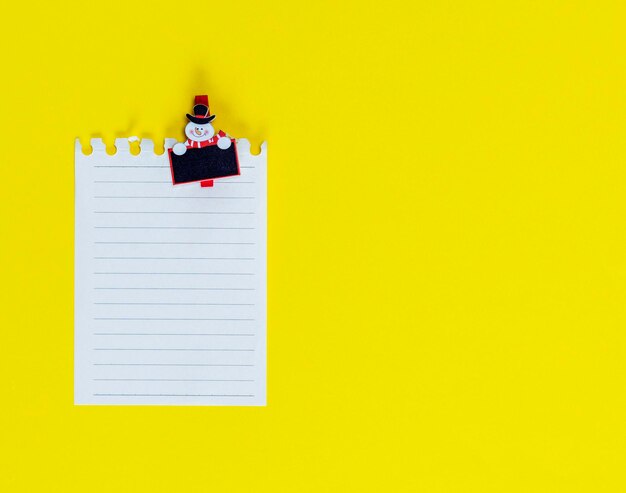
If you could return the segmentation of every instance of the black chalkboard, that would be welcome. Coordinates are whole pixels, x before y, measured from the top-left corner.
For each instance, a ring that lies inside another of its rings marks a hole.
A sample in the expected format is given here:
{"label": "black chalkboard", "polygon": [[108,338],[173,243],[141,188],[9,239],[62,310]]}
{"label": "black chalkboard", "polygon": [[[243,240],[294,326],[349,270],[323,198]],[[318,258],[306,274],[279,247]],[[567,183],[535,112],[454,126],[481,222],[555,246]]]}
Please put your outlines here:
{"label": "black chalkboard", "polygon": [[171,168],[173,184],[179,184],[206,180],[210,180],[216,178],[232,176],[240,174],[236,145],[234,139],[232,139],[232,144],[228,149],[224,150],[220,149],[217,145],[212,145],[200,148],[189,148],[184,154],[180,156],[173,153],[172,149],[168,150]]}

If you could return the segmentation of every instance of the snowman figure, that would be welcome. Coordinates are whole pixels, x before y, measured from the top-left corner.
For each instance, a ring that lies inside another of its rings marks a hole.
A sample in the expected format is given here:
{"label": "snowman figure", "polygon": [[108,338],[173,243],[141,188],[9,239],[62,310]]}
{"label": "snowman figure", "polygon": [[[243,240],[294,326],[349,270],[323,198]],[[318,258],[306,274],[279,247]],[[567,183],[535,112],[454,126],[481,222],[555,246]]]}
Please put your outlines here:
{"label": "snowman figure", "polygon": [[211,115],[209,109],[207,96],[196,97],[196,103],[193,109],[194,115],[186,114],[189,121],[185,128],[185,133],[188,139],[183,143],[178,143],[174,145],[172,150],[175,154],[180,156],[186,153],[187,149],[192,148],[199,148],[217,144],[219,148],[224,150],[230,148],[231,144],[231,140],[221,129],[216,135],[214,127],[211,124],[216,115]]}

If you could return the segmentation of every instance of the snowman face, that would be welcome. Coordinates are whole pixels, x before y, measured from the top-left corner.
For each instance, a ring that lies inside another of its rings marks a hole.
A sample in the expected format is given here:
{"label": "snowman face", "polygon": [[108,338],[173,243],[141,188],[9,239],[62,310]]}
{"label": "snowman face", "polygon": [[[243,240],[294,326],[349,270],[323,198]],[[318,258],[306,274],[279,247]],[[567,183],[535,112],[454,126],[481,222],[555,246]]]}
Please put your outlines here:
{"label": "snowman face", "polygon": [[201,142],[206,141],[213,137],[215,133],[214,129],[210,123],[202,124],[197,124],[189,121],[185,128],[185,133],[188,138],[193,141],[197,142]]}

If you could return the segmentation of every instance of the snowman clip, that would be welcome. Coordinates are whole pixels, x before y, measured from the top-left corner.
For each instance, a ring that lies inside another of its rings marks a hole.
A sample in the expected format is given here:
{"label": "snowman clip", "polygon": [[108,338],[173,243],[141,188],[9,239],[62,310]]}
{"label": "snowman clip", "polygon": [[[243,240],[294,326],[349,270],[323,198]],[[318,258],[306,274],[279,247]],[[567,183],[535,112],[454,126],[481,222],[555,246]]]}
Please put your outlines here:
{"label": "snowman clip", "polygon": [[236,146],[236,141],[220,130],[216,134],[212,122],[216,116],[210,114],[207,95],[195,96],[194,115],[187,114],[188,123],[185,128],[187,139],[184,143],[176,143],[168,152],[172,176],[173,185],[196,182],[200,182],[202,187],[212,187],[214,179],[240,175],[240,170]]}

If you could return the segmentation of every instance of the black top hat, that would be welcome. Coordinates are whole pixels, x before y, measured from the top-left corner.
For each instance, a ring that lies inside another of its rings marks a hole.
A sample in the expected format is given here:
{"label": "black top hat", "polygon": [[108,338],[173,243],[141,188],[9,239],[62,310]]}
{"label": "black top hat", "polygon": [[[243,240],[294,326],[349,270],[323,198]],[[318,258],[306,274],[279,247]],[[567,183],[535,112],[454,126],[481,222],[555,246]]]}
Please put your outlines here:
{"label": "black top hat", "polygon": [[186,114],[186,117],[192,122],[198,124],[205,124],[209,123],[214,119],[216,115],[209,115],[209,106],[202,104],[196,104],[193,109],[194,115]]}

